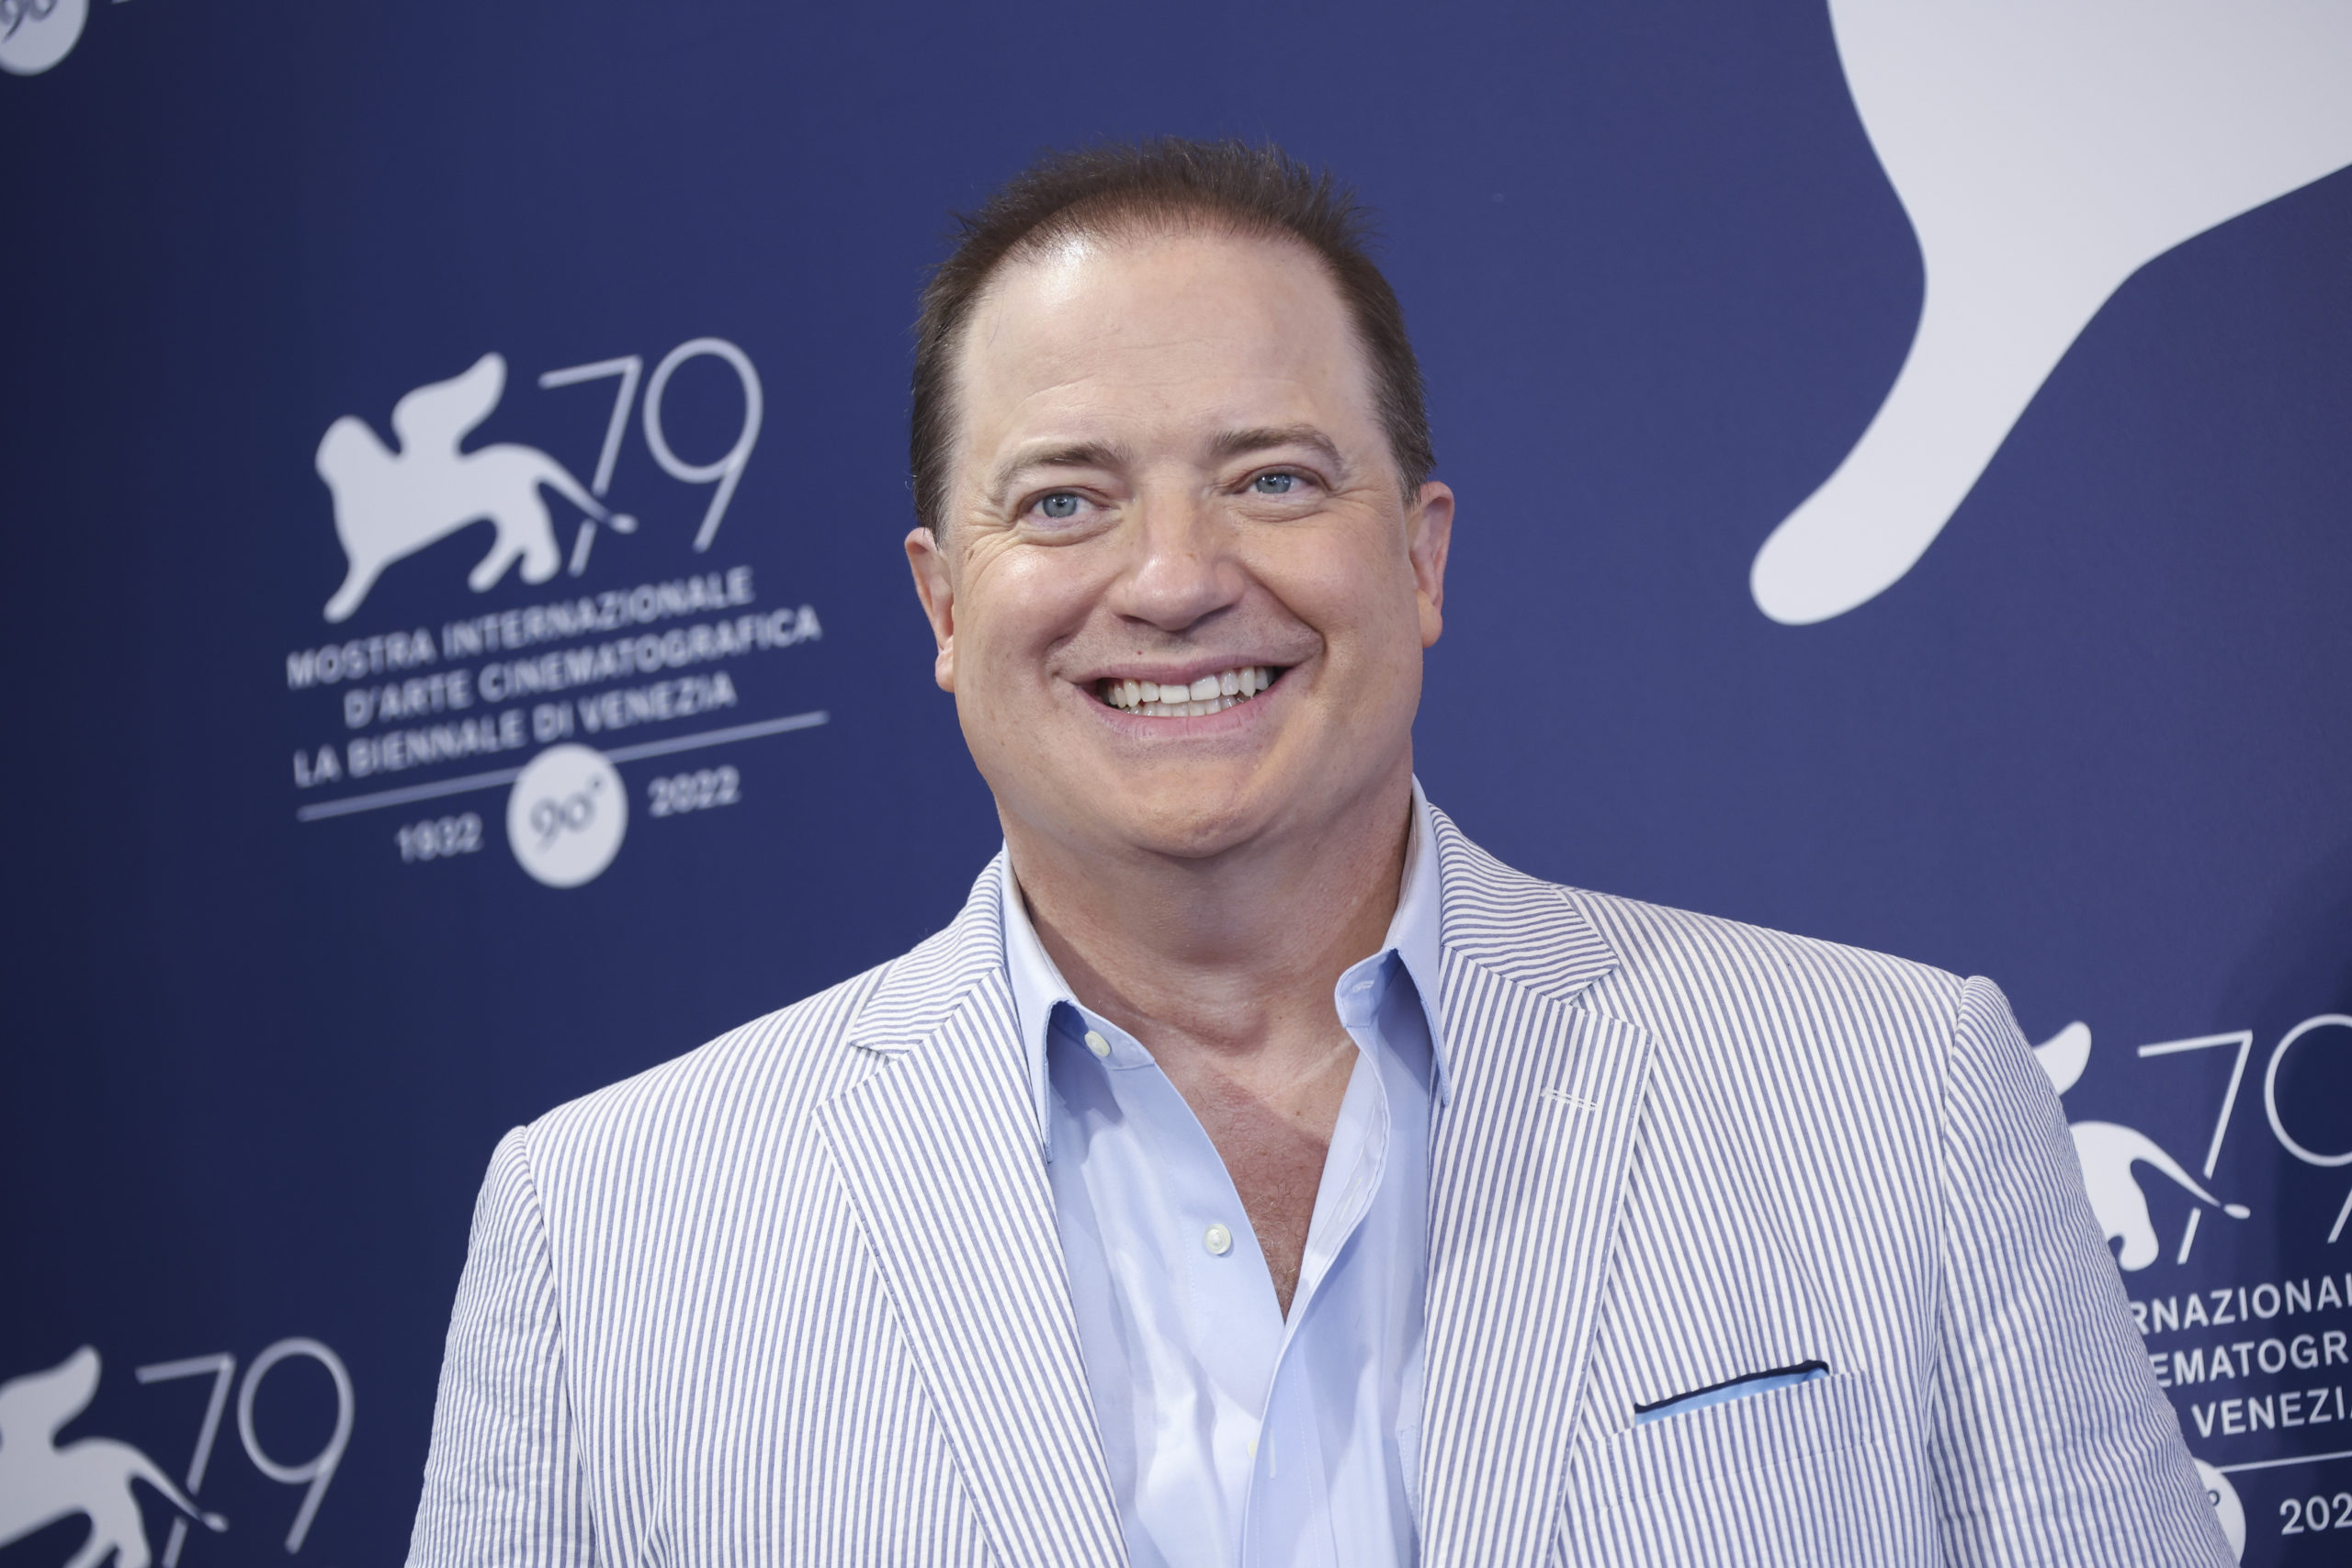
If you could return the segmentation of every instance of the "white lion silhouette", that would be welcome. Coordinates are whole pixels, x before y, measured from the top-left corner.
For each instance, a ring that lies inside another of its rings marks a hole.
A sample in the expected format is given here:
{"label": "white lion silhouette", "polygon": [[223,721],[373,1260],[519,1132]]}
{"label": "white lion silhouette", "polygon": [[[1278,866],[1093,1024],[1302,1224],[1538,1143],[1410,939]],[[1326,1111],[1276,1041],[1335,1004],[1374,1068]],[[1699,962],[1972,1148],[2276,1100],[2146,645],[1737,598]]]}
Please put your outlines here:
{"label": "white lion silhouette", "polygon": [[2201,232],[2352,163],[2352,8],[2336,0],[1829,0],[1838,50],[1864,129],[1917,234],[1926,276],[1922,314],[1908,355],[1877,414],[1837,470],[1767,540],[1753,562],[1750,589],[1761,611],[1784,625],[1813,624],[1850,611],[1904,578],[1961,505],[2062,355],[2114,291],[2143,265]]}
{"label": "white lion silhouette", "polygon": [[[2205,1204],[2219,1208],[2232,1218],[2247,1218],[2250,1210],[2239,1204],[2222,1204],[2151,1139],[2130,1126],[2097,1122],[2080,1122],[2069,1125],[2091,1206],[2108,1242],[2122,1241],[2118,1259],[2123,1270],[2137,1271],[2154,1262],[2160,1251],[2145,1196],[2132,1170],[2134,1164],[2149,1164]],[[2078,1021],[2034,1049],[2036,1058],[2060,1095],[2072,1088],[2086,1066],[2092,1032]]]}
{"label": "white lion silhouette", "polygon": [[611,514],[560,463],[537,448],[509,443],[460,453],[458,444],[495,409],[503,393],[506,368],[503,356],[493,351],[458,378],[415,389],[397,402],[390,421],[401,449],[391,453],[365,421],[349,414],[334,421],[316,449],[315,467],[334,496],[335,527],[348,560],[347,578],[325,607],[325,620],[340,623],[356,611],[387,565],[485,518],[497,529],[494,546],[469,574],[469,584],[477,593],[492,587],[518,558],[525,581],[541,583],[554,575],[562,560],[539,487],[552,488],[590,516],[627,533],[634,520]]}
{"label": "white lion silhouette", "polygon": [[78,1512],[90,1519],[91,1534],[66,1568],[96,1568],[113,1554],[117,1568],[149,1568],[152,1557],[132,1482],[142,1481],[215,1532],[227,1527],[218,1514],[203,1513],[145,1454],[128,1444],[104,1438],[85,1438],[59,1449],[54,1440],[60,1428],[87,1407],[97,1387],[101,1361],[96,1349],[85,1346],[53,1369],[18,1377],[0,1385],[0,1548]]}

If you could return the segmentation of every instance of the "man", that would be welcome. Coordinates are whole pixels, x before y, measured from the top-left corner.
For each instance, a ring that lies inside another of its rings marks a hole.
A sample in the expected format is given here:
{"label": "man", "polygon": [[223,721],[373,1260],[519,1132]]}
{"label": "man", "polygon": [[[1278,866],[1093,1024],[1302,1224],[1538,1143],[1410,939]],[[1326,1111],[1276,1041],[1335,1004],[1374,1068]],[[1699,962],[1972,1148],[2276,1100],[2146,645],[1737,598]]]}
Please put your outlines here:
{"label": "man", "polygon": [[1439,638],[1453,500],[1432,466],[1413,355],[1348,197],[1272,152],[1172,141],[1048,160],[979,211],[925,294],[915,378],[913,577],[971,752],[996,797],[1007,843],[953,925],[900,959],[510,1134],[492,1165],[456,1309],[412,1561],[420,1564],[980,1562],[1012,1564],[2222,1563],[2227,1549],[2135,1337],[2051,1093],[1994,987],[1891,959],[1536,882],[1486,857],[1418,794],[1410,755],[1423,650]]}

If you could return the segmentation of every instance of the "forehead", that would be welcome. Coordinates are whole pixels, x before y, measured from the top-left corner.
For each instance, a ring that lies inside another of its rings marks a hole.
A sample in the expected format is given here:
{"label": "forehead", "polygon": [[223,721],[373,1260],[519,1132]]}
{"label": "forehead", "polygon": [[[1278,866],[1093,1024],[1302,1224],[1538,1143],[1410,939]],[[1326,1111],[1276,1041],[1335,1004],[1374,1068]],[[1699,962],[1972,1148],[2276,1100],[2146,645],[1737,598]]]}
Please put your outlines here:
{"label": "forehead", "polygon": [[1133,238],[1071,237],[1000,267],[970,319],[956,368],[964,450],[979,453],[1052,426],[1074,434],[1099,434],[1103,423],[1178,427],[1314,421],[1340,438],[1377,438],[1368,361],[1340,292],[1318,256],[1293,241],[1209,232],[1180,232]]}

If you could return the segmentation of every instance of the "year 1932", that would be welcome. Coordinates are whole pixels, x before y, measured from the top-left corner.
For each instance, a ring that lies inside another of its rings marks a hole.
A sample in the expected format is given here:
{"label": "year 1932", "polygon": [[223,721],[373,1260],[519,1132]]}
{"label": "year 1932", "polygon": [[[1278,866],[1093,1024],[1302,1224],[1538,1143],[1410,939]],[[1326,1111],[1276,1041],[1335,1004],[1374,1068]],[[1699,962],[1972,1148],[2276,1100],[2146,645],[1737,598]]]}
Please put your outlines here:
{"label": "year 1932", "polygon": [[429,862],[479,852],[483,846],[483,823],[479,814],[469,812],[442,817],[400,827],[396,832],[396,844],[403,863]]}

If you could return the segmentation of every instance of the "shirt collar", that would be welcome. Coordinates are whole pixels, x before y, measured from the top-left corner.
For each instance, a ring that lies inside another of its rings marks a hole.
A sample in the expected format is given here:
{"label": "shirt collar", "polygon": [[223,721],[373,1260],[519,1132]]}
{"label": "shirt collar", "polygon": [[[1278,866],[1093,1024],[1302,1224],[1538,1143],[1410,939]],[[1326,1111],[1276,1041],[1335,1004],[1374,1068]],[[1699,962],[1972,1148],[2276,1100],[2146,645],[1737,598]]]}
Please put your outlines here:
{"label": "shirt collar", "polygon": [[[1410,828],[1397,905],[1377,958],[1393,952],[1413,982],[1424,1013],[1430,1043],[1432,1097],[1442,1105],[1450,1095],[1441,998],[1441,891],[1431,809],[1417,778],[1413,781]],[[1007,854],[999,857],[1005,959],[1041,1141],[1048,1141],[1050,1093],[1046,1047],[1056,1007],[1065,1004],[1083,1011],[1035,931]]]}

